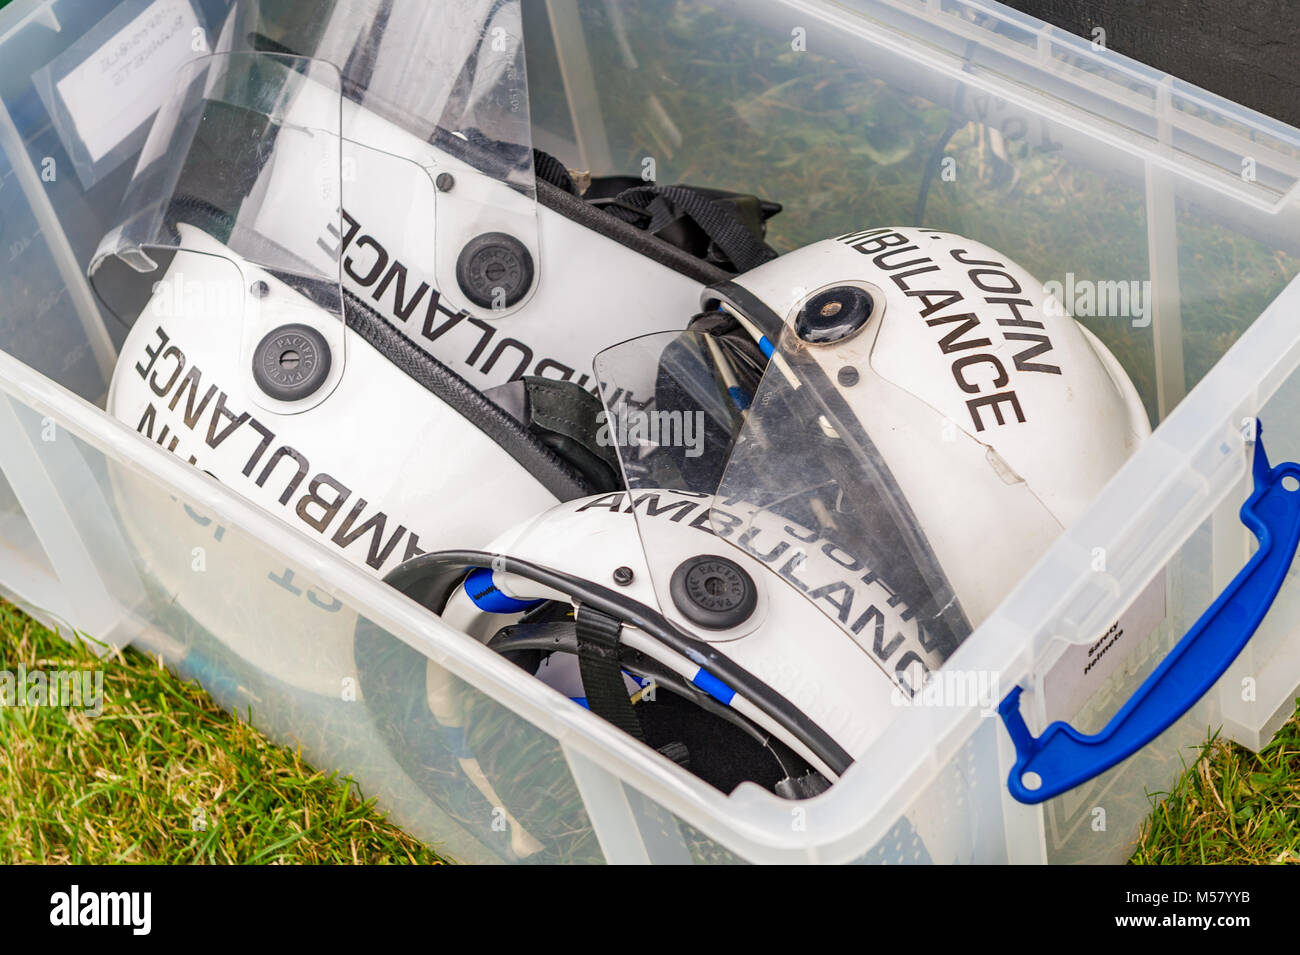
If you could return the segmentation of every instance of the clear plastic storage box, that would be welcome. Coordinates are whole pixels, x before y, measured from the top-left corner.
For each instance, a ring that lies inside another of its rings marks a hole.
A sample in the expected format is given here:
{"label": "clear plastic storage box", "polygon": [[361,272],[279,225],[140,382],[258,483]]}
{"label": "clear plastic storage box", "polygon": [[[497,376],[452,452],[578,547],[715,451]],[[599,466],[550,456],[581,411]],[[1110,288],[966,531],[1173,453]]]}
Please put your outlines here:
{"label": "clear plastic storage box", "polygon": [[[794,804],[749,785],[725,796],[558,695],[295,529],[236,495],[102,410],[124,329],[103,312],[85,277],[91,255],[112,222],[160,92],[158,56],[188,56],[170,37],[208,28],[224,15],[221,0],[15,0],[0,15],[0,593],[61,629],[160,654],[278,740],[300,746],[314,766],[346,772],[404,827],[459,861],[512,859],[504,815],[434,755],[406,754],[426,771],[418,781],[397,762],[365,700],[347,689],[351,661],[311,653],[309,612],[365,617],[464,681],[466,728],[506,807],[542,842],[541,862],[1119,862],[1126,857],[1156,794],[1170,786],[1212,730],[1259,748],[1292,712],[1300,682],[1300,594],[1295,567],[1248,647],[1214,688],[1165,734],[1107,773],[1039,806],[1016,801],[1007,786],[1016,751],[996,705],[1015,685],[1031,732],[1059,718],[1086,732],[1104,725],[1251,557],[1254,539],[1237,514],[1249,494],[1255,417],[1274,461],[1300,459],[1300,132],[995,4],[968,0],[776,0],[621,4],[599,0],[552,0],[524,4],[534,142],[576,168],[637,174],[652,156],[660,179],[745,189],[786,204],[769,237],[782,250],[856,229],[924,221],[994,246],[1061,291],[1083,323],[1111,348],[1138,387],[1156,431],[1073,526],[947,664],[955,673],[990,676],[968,700],[948,706],[910,707],[828,793]],[[134,521],[188,515],[190,531],[142,549],[116,503],[128,495]],[[262,614],[258,594],[272,586],[297,598],[304,613]],[[188,563],[204,554],[178,587],[160,585],[150,568]],[[255,637],[261,649],[252,663],[234,651]],[[204,626],[178,608],[207,606]],[[1088,668],[1105,638],[1108,662]]]}

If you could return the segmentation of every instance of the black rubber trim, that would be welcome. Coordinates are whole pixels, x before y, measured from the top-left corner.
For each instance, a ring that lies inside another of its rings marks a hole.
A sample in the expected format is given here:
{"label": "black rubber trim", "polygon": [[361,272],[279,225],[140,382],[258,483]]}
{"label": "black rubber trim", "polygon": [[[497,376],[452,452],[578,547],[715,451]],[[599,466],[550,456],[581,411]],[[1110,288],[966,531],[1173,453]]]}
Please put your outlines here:
{"label": "black rubber trim", "polygon": [[514,558],[475,550],[449,550],[420,555],[398,566],[384,578],[385,582],[438,613],[448,597],[428,585],[440,581],[443,592],[449,590],[448,581],[457,582],[468,568],[490,567],[495,571],[515,574],[567,594],[575,599],[638,628],[661,643],[695,663],[741,695],[807,747],[839,777],[854,762],[851,756],[825,731],[778,692],[707,643],[683,633],[657,611],[612,590],[559,571]]}
{"label": "black rubber trim", "polygon": [[531,474],[543,487],[562,501],[584,497],[596,492],[583,476],[527,430],[525,426],[491,401],[456,373],[418,347],[352,292],[344,288],[346,325],[405,374],[459,413],[496,443]]}
{"label": "black rubber trim", "polygon": [[701,305],[704,310],[709,311],[717,307],[718,301],[723,301],[730,305],[751,321],[774,346],[779,343],[785,321],[764,302],[746,288],[729,279],[714,284],[705,290],[701,297]]}

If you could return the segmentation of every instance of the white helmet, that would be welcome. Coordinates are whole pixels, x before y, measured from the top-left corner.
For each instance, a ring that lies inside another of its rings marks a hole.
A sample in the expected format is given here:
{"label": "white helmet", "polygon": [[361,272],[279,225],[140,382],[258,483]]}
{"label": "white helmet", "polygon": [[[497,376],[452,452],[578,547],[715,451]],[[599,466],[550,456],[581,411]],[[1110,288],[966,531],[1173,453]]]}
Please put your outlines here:
{"label": "white helmet", "polygon": [[[1061,532],[1149,432],[1137,393],[1114,358],[1022,269],[983,244],[927,229],[886,228],[848,234],[795,251],[703,293],[705,312],[687,332],[649,335],[602,352],[595,367],[607,404],[602,436],[617,448],[627,488],[561,504],[479,549],[426,554],[401,566],[387,579],[460,628],[725,791],[746,780],[793,798],[814,795],[844,772]],[[372,696],[396,758],[420,750],[425,763],[409,771],[422,782],[436,741],[474,765],[497,745],[489,736],[469,741],[457,683],[365,626],[357,640],[362,682],[386,691]],[[529,813],[506,800],[515,852],[555,847]]]}
{"label": "white helmet", "polygon": [[[673,221],[677,246],[655,235],[665,224],[611,215],[589,200],[624,183],[596,180],[581,198],[561,166],[543,155],[534,173],[518,0],[469,0],[447,5],[403,0],[393,4],[342,2],[292,29],[260,20],[253,4],[236,7],[212,53],[186,64],[151,129],[114,230],[103,240],[91,266],[92,283],[112,312],[131,324],[110,389],[108,410],[147,437],[377,576],[428,550],[483,544],[504,529],[556,503],[619,485],[617,462],[590,434],[600,407],[589,369],[594,353],[632,335],[681,326],[706,284],[774,253],[761,243],[762,219],[779,207],[750,201],[749,226],[711,236],[662,189],[638,181],[630,199]],[[186,506],[159,509],[152,497],[119,486],[120,517],[155,579],[202,629],[247,635],[236,655],[299,688],[334,697],[351,678],[353,616],[315,582]],[[249,562],[267,566],[262,588],[235,594]],[[719,212],[718,193],[694,197]]]}

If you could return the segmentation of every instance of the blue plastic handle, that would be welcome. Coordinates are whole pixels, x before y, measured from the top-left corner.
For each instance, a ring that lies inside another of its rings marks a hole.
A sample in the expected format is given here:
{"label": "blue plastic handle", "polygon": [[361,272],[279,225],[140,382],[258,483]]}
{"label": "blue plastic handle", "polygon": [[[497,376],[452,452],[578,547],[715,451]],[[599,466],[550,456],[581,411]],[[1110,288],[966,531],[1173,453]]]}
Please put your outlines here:
{"label": "blue plastic handle", "polygon": [[[1050,724],[1037,739],[1029,731],[1018,707],[1022,688],[1018,685],[1000,702],[999,713],[1016,748],[1017,759],[1007,782],[1012,796],[1022,803],[1038,804],[1093,778],[1139,750],[1173,724],[1207,692],[1233,662],[1259,626],[1283,584],[1300,541],[1300,464],[1285,463],[1271,469],[1257,430],[1252,469],[1255,489],[1240,511],[1241,520],[1260,542],[1257,552],[1101,732],[1087,736],[1061,720]],[[1023,780],[1029,772],[1038,775],[1038,785],[1030,789]]]}

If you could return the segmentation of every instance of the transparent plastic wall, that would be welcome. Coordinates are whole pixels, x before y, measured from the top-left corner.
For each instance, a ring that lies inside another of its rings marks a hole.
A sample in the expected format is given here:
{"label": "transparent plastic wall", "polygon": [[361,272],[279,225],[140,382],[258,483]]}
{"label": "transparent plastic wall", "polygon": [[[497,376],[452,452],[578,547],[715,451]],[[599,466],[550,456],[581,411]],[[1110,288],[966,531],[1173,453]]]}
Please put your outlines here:
{"label": "transparent plastic wall", "polygon": [[831,5],[782,0],[691,0],[621,4],[604,0],[552,0],[528,10],[535,141],[577,168],[754,192],[785,207],[769,224],[770,241],[781,251],[858,229],[918,224],[972,237],[1002,251],[1056,291],[1073,313],[1115,353],[1138,387],[1154,424],[1172,408],[1291,279],[1300,273],[1300,207],[1293,201],[1300,175],[1300,137],[1292,130],[996,4],[924,0],[851,0]]}
{"label": "transparent plastic wall", "polygon": [[[798,807],[744,786],[729,797],[698,783],[412,604],[99,411],[125,330],[101,312],[83,276],[91,254],[112,220],[147,126],[110,147],[81,153],[85,138],[51,95],[95,49],[140,16],[167,13],[169,30],[220,22],[226,3],[182,0],[17,0],[0,12],[0,489],[0,591],[70,630],[159,653],[319,767],[348,773],[404,826],[457,860],[846,861],[1119,861],[1151,806],[1214,726],[1256,746],[1274,731],[1300,680],[1294,633],[1300,598],[1295,568],[1260,632],[1214,692],[1154,744],[1084,788],[1036,808],[1014,803],[1005,786],[1013,755],[999,719],[978,711],[908,711],[831,792]],[[1123,361],[1155,421],[1203,382],[952,663],[1030,684],[1061,650],[1086,642],[1158,574],[1163,574],[1164,618],[1098,691],[1066,714],[1085,730],[1099,727],[1245,562],[1252,545],[1236,514],[1250,487],[1240,422],[1259,413],[1273,460],[1300,459],[1298,286],[1300,134],[994,5],[914,0],[699,2],[530,1],[524,4],[535,142],[575,167],[753,191],[784,204],[769,237],[782,250],[865,226],[923,222],[988,242],[1059,288],[1079,316]],[[372,620],[373,659],[361,670],[350,641],[313,641],[313,619],[347,619],[329,633],[349,635],[356,615]],[[442,734],[418,723],[431,684],[449,693],[463,734]],[[175,551],[149,554],[133,546],[126,520],[175,522]],[[305,614],[259,614],[263,593],[292,594]],[[204,630],[174,607],[208,603],[221,632]],[[1049,704],[1031,689],[1024,705],[1036,731]],[[160,562],[189,570],[161,589],[151,571]],[[1092,548],[1109,548],[1107,573],[1087,574]]]}
{"label": "transparent plastic wall", "polygon": [[[857,0],[829,6],[780,0],[623,5],[597,0],[552,0],[534,22],[554,43],[533,46],[535,142],[596,173],[652,173],[658,180],[749,189],[786,207],[770,221],[769,240],[783,250],[851,230],[891,224],[928,225],[986,241],[1032,271],[1117,356],[1137,386],[1154,425],[1219,363],[1225,363],[1213,390],[1167,441],[1156,441],[1100,515],[1059,547],[996,620],[971,638],[977,658],[964,664],[1026,682],[1026,714],[1035,732],[1050,718],[1067,718],[1084,731],[1100,729],[1245,563],[1254,546],[1237,513],[1249,493],[1248,454],[1236,432],[1248,416],[1261,415],[1272,461],[1297,460],[1293,335],[1275,325],[1273,344],[1233,358],[1228,351],[1300,272],[1300,134],[1284,126],[995,4],[923,0]],[[1253,746],[1263,745],[1294,708],[1300,658],[1294,649],[1298,571],[1294,566],[1271,614],[1217,688],[1162,737],[1124,764],[1039,809],[1012,803],[1004,785],[1013,757],[998,719],[900,722],[879,751],[875,766],[906,767],[909,748],[939,749],[905,784],[864,785],[887,815],[967,818],[927,841],[935,861],[1123,861],[1153,801],[1216,731]],[[1093,640],[1141,588],[1163,595],[1163,618],[1089,697],[1063,705],[1037,683],[1063,653]],[[867,857],[907,861],[909,841],[890,829]],[[1106,573],[1093,573],[1088,563],[1100,546],[1113,561]],[[822,842],[810,811],[808,844]],[[998,639],[1008,652],[980,654]],[[996,819],[1005,828],[984,842]],[[1025,653],[1010,645],[1032,636]]]}
{"label": "transparent plastic wall", "polygon": [[[897,739],[863,756],[853,773],[878,777],[871,791],[893,791],[872,830],[882,833],[866,852],[848,857],[858,864],[1006,863],[1119,864],[1129,857],[1141,827],[1153,809],[1153,780],[1168,785],[1194,760],[1221,719],[1214,697],[1207,697],[1157,740],[1121,765],[1038,808],[1012,803],[1005,788],[1009,762],[1003,725],[990,705],[942,743],[944,750],[920,761],[925,769],[907,779],[888,751],[907,748],[911,727],[898,727]],[[1127,661],[1074,716],[1071,723],[1084,732],[1098,731],[1120,704],[1130,696],[1213,599],[1209,519],[1167,563],[1173,582],[1166,620],[1131,653]],[[834,808],[823,814],[798,803],[788,808],[788,829],[805,834],[809,846],[834,845],[834,834],[845,821]],[[730,852],[678,819],[683,851],[696,861],[734,861]],[[935,745],[936,737],[912,737],[911,745]],[[1285,672],[1293,682],[1300,674],[1295,660]],[[834,861],[849,861],[833,850],[824,857]],[[815,847],[805,859],[821,859]]]}
{"label": "transparent plastic wall", "polygon": [[[170,70],[200,53],[192,48],[193,31],[221,22],[228,0],[125,0],[117,5],[89,0],[16,0],[0,12],[0,302],[0,348],[86,399],[102,404],[120,345],[129,330],[103,310],[84,277],[90,257],[113,221],[152,116],[165,88],[154,79],[158,69]],[[152,58],[144,48],[151,42],[159,44]]]}
{"label": "transparent plastic wall", "polygon": [[[122,446],[138,442],[116,421],[98,428],[97,413],[67,405],[66,396],[55,393],[52,405],[34,407],[10,391],[17,377],[32,385],[35,377],[0,355],[0,370],[8,380],[0,390],[0,423],[6,474],[19,487],[39,481],[42,537],[66,586],[77,586],[79,616],[92,622],[89,637],[161,655],[184,678],[198,680],[222,707],[251,721],[277,742],[296,747],[313,766],[345,770],[364,797],[375,797],[400,825],[458,861],[600,862],[603,858],[563,751],[554,737],[432,660],[447,656],[430,632],[459,637],[442,626],[399,637],[367,617],[366,636],[356,644],[331,641],[332,634],[352,634],[360,618],[357,597],[329,583],[330,569],[309,545],[305,557],[292,555],[294,541],[271,518],[241,506],[231,512],[223,489],[204,475],[177,473],[178,460],[149,445],[134,448],[134,460],[120,456]],[[122,521],[148,519],[173,527],[166,552],[144,553],[129,544]],[[461,732],[454,740],[440,733],[424,702],[432,682],[454,694]],[[302,614],[266,614],[269,594],[281,588],[300,597]],[[427,621],[423,610],[361,575],[359,583],[402,611]],[[219,633],[206,629],[180,607],[200,605],[223,626]],[[163,586],[154,572],[159,561],[189,569]],[[72,632],[56,610],[45,614],[71,638]],[[323,616],[345,621],[332,629],[321,624]],[[475,785],[478,778],[491,779],[489,792]],[[214,812],[220,813],[221,795],[213,793]]]}

